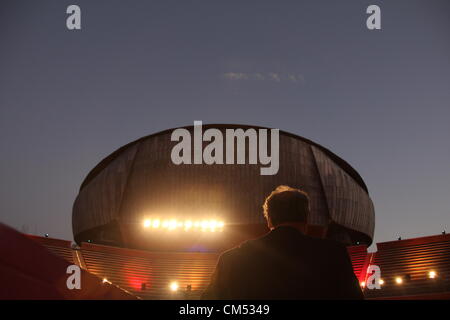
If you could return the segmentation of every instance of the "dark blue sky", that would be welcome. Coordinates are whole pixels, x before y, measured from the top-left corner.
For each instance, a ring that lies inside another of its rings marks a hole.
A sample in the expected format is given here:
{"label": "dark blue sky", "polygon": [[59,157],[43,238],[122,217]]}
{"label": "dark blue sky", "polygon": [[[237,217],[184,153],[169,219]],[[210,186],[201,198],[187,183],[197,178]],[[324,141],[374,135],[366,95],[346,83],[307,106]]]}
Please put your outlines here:
{"label": "dark blue sky", "polygon": [[[445,1],[90,1],[15,1],[2,1],[0,8],[0,138],[1,159],[0,221],[32,233],[49,233],[54,237],[71,239],[71,208],[82,180],[101,159],[122,145],[147,134],[173,127],[192,124],[195,119],[207,123],[237,123],[270,126],[304,136],[329,148],[354,166],[366,181],[376,209],[376,242],[391,240],[400,235],[405,238],[439,233],[450,227],[450,1]],[[365,27],[366,9],[369,4],[378,4],[382,11],[382,31],[370,31]],[[82,31],[66,30],[66,6],[77,3],[82,9]]]}

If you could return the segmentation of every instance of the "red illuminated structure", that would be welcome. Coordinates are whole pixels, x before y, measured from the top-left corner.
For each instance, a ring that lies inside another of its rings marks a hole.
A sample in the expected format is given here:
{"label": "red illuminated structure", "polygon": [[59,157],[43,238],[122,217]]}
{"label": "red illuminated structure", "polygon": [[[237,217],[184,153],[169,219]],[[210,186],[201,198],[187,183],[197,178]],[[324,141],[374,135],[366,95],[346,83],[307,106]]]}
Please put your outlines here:
{"label": "red illuminated structure", "polygon": [[[111,283],[105,283],[89,270],[78,268],[80,289],[69,288],[67,284],[69,279],[68,268],[75,264],[80,265],[80,256],[78,252],[71,249],[69,241],[36,237],[32,236],[27,237],[0,223],[0,272],[1,276],[0,295],[0,300],[9,299],[57,299],[74,300],[81,299],[85,300],[100,299],[114,300],[119,299],[138,299],[136,296]],[[33,240],[40,242],[43,246]]]}
{"label": "red illuminated structure", "polygon": [[[355,272],[362,286],[366,298],[371,299],[450,299],[450,234],[439,235],[378,243],[376,252],[368,253],[366,246],[354,246],[348,248]],[[381,273],[381,289],[368,289],[367,282],[370,275],[366,272],[369,265],[376,265],[380,267]]]}

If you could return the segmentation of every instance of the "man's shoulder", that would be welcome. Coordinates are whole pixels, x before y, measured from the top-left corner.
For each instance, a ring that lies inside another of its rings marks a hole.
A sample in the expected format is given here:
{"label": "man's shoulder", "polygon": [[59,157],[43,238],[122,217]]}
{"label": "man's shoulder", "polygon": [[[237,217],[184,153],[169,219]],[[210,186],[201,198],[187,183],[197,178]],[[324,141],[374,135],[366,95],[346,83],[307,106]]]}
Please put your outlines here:
{"label": "man's shoulder", "polygon": [[328,239],[312,238],[310,250],[313,252],[320,253],[320,255],[315,255],[322,258],[318,259],[323,263],[334,265],[338,266],[347,264],[346,259],[347,261],[349,257],[348,252],[346,246],[342,243],[335,240]]}
{"label": "man's shoulder", "polygon": [[221,254],[220,258],[227,261],[238,257],[247,256],[252,253],[258,250],[256,249],[260,247],[261,247],[266,240],[266,235],[262,236],[262,237],[245,241],[235,247],[225,251]]}
{"label": "man's shoulder", "polygon": [[322,246],[331,250],[342,250],[346,248],[344,244],[335,240],[324,238],[311,238],[318,244],[316,245]]}
{"label": "man's shoulder", "polygon": [[336,253],[338,254],[342,254],[343,252],[347,252],[346,246],[342,243],[335,240],[330,239],[318,238],[310,238],[311,244],[313,246],[323,251]]}

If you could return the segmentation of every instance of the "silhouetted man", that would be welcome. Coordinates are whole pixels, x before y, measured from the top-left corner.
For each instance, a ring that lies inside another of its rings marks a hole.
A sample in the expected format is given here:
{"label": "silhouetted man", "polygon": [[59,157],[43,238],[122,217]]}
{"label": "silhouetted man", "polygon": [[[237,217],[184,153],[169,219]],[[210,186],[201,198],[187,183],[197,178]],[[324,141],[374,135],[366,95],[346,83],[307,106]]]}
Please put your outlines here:
{"label": "silhouetted man", "polygon": [[299,190],[284,186],[280,186],[267,197],[263,207],[266,220],[271,231],[259,239],[247,241],[238,247],[225,252],[220,257],[209,286],[203,294],[203,299],[364,299],[358,282],[353,272],[352,266],[345,245],[329,240],[313,238],[305,235],[306,227],[309,211],[309,200],[307,194]]}

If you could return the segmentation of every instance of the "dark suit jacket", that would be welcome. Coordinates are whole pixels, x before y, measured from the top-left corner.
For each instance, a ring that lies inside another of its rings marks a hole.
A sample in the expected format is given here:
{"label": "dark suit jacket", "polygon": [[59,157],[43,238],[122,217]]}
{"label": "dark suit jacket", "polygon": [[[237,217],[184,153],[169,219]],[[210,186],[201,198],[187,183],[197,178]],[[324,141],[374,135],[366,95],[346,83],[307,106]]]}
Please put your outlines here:
{"label": "dark suit jacket", "polygon": [[283,226],[275,229],[259,239],[247,241],[238,247],[225,252],[220,257],[209,286],[203,294],[203,299],[364,299],[358,281],[355,277],[347,251],[344,245],[330,240],[312,238],[303,234],[295,228]]}

